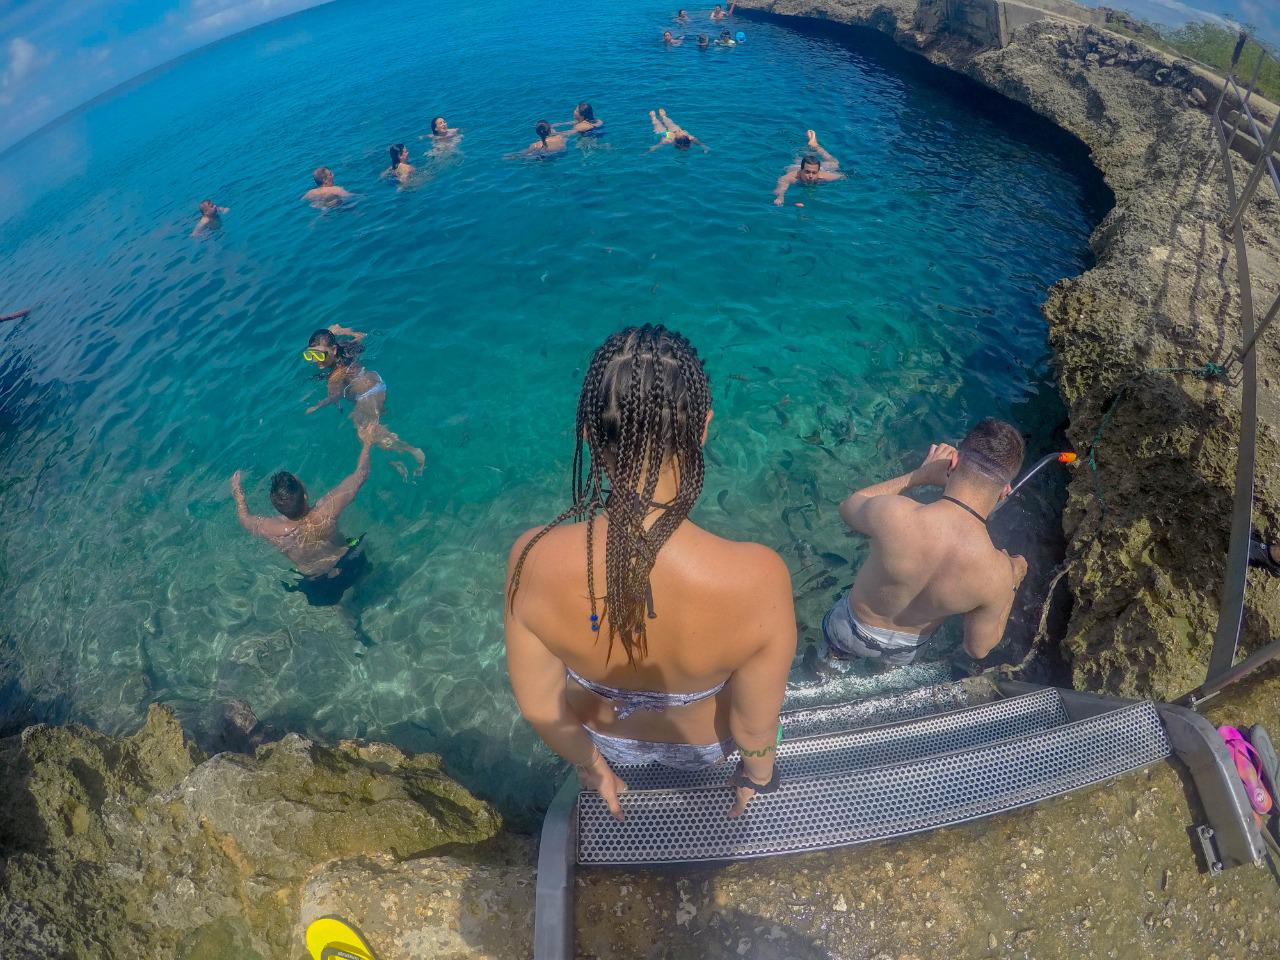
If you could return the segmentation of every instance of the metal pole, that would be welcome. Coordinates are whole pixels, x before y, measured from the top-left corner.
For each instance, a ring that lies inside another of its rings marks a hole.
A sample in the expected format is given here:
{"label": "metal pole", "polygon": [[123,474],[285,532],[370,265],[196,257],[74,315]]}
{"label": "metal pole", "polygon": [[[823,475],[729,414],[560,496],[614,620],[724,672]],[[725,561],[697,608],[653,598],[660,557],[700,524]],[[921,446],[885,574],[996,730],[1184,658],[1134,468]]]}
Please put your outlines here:
{"label": "metal pole", "polygon": [[1232,128],[1231,135],[1227,138],[1228,148],[1233,141],[1241,119],[1248,111],[1248,102],[1255,87],[1267,52],[1259,44],[1260,52],[1246,93],[1241,97],[1239,88],[1235,81],[1234,65],[1227,78],[1227,82],[1224,86],[1223,96],[1225,97],[1226,86],[1233,88],[1240,101],[1236,120]]}
{"label": "metal pole", "polygon": [[1219,676],[1208,681],[1195,690],[1181,697],[1177,702],[1193,706],[1215,696],[1227,687],[1280,656],[1280,639],[1271,642]]}
{"label": "metal pole", "polygon": [[1252,351],[1257,341],[1275,319],[1280,310],[1280,295],[1278,295],[1264,317],[1258,324],[1253,336],[1239,353],[1238,358],[1242,359]]}
{"label": "metal pole", "polygon": [[1234,206],[1232,215],[1229,222],[1229,229],[1234,230],[1241,221],[1246,207],[1251,200],[1263,177],[1264,169],[1270,173],[1276,191],[1280,195],[1280,180],[1270,157],[1280,142],[1280,116],[1273,125],[1270,134],[1264,141],[1250,111],[1249,117],[1258,141],[1262,146],[1262,154],[1254,168],[1238,201]]}

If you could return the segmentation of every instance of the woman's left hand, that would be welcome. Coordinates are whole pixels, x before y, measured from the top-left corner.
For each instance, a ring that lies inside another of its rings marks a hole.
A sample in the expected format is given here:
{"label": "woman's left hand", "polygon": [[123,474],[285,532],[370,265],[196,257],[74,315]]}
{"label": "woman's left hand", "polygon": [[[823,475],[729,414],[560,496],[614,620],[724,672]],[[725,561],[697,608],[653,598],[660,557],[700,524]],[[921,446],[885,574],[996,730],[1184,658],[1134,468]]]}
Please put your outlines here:
{"label": "woman's left hand", "polygon": [[609,766],[603,755],[597,751],[593,763],[588,767],[579,766],[575,768],[578,774],[581,788],[598,792],[605,801],[611,814],[620,822],[625,818],[617,795],[628,790],[628,785]]}

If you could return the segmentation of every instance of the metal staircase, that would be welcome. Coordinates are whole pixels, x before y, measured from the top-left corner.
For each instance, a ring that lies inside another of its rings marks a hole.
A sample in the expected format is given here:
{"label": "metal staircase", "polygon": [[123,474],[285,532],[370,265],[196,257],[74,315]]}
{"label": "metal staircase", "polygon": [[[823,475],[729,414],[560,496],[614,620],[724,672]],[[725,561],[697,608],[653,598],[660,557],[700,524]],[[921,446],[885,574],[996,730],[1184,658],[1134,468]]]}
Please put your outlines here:
{"label": "metal staircase", "polygon": [[1231,863],[1254,861],[1261,855],[1261,838],[1249,831],[1248,804],[1220,739],[1207,720],[1183,708],[1016,683],[994,684],[967,682],[922,689],[904,695],[790,711],[783,714],[784,738],[778,753],[783,786],[773,794],[757,796],[740,819],[727,819],[732,793],[724,784],[730,764],[699,771],[678,771],[652,764],[617,769],[631,789],[620,797],[625,820],[614,820],[598,793],[579,791],[574,777],[565,784],[544,821],[537,885],[535,960],[564,960],[572,956],[572,888],[576,866],[644,865],[735,860],[860,844],[958,824],[1012,810],[1125,774],[1177,754],[1187,763],[1204,800],[1221,857]]}

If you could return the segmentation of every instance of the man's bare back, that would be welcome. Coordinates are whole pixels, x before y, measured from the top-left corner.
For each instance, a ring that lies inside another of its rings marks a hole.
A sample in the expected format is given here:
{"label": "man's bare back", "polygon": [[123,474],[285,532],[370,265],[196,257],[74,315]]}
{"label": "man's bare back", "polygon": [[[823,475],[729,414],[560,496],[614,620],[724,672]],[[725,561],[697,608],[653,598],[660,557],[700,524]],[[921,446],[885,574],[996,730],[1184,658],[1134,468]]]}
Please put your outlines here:
{"label": "man's bare back", "polygon": [[[841,515],[853,530],[865,534],[871,541],[871,553],[860,569],[848,597],[840,600],[823,622],[828,644],[855,657],[879,654],[889,663],[908,663],[917,648],[951,615],[965,616],[965,649],[974,658],[984,658],[1003,636],[1016,590],[1027,570],[1025,560],[993,546],[984,519],[1007,490],[1007,484],[969,470],[957,470],[964,455],[946,444],[933,445],[921,466],[913,472],[855,492],[840,506]],[[903,494],[919,486],[944,486],[947,492],[937,501],[925,505]]]}

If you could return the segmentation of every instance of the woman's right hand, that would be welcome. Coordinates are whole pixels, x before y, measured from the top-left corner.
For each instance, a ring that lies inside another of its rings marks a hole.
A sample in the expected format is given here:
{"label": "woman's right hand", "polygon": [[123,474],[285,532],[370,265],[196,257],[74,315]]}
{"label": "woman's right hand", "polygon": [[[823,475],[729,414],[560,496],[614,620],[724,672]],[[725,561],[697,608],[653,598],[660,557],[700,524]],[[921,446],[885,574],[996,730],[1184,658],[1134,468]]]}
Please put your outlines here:
{"label": "woman's right hand", "polygon": [[581,788],[598,792],[605,801],[610,812],[619,822],[623,821],[624,817],[618,797],[620,793],[628,790],[628,786],[609,766],[602,754],[597,750],[592,764],[588,766],[576,766]]}

